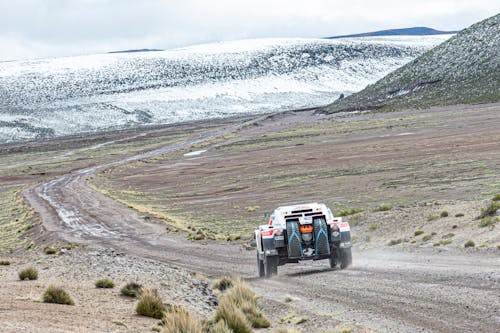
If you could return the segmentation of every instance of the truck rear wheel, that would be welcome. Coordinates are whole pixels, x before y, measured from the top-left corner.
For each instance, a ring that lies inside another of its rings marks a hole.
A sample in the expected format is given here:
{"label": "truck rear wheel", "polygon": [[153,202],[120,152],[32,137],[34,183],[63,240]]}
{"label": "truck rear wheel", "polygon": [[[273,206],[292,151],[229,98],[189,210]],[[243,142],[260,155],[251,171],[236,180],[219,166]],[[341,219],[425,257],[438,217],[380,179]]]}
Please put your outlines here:
{"label": "truck rear wheel", "polygon": [[265,273],[264,268],[264,264],[263,260],[261,260],[258,253],[257,254],[257,266],[258,276],[260,277],[264,277]]}
{"label": "truck rear wheel", "polygon": [[277,275],[278,260],[278,256],[265,256],[264,261],[264,274],[266,278],[270,278],[273,275]]}
{"label": "truck rear wheel", "polygon": [[351,248],[343,248],[339,250],[340,264],[340,268],[343,269],[347,268],[347,267],[351,266],[352,262],[352,253]]}
{"label": "truck rear wheel", "polygon": [[333,251],[332,249],[329,260],[330,266],[330,268],[334,269],[337,265],[337,260],[338,258],[337,251]]}

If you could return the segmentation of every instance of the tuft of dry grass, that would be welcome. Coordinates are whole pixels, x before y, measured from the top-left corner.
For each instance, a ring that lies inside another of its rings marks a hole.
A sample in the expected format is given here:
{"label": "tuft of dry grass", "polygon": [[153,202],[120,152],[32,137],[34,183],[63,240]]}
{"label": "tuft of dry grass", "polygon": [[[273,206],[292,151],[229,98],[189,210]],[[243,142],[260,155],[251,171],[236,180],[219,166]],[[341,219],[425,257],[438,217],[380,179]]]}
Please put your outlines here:
{"label": "tuft of dry grass", "polygon": [[176,311],[165,314],[164,321],[164,327],[161,333],[203,333],[203,327],[201,321],[191,316],[188,311],[182,308],[178,308]]}
{"label": "tuft of dry grass", "polygon": [[464,245],[465,248],[471,247],[475,247],[475,242],[471,240],[468,240]]}
{"label": "tuft of dry grass", "polygon": [[234,283],[232,278],[227,276],[225,276],[221,278],[217,280],[216,280],[213,286],[214,289],[221,291],[221,292],[226,290],[232,288]]}
{"label": "tuft of dry grass", "polygon": [[45,291],[43,295],[43,302],[46,303],[62,304],[67,305],[74,305],[74,301],[73,300],[65,290],[61,287],[50,285]]}
{"label": "tuft of dry grass", "polygon": [[135,282],[129,282],[123,287],[122,287],[120,291],[121,295],[129,297],[134,297],[136,298],[140,296],[142,285],[139,284]]}
{"label": "tuft of dry grass", "polygon": [[219,320],[218,322],[213,325],[209,331],[211,333],[232,333],[233,331],[229,328],[224,320]]}
{"label": "tuft of dry grass", "polygon": [[31,267],[29,267],[22,270],[18,273],[19,278],[21,281],[26,280],[37,280],[38,278],[38,272],[35,268]]}
{"label": "tuft of dry grass", "polygon": [[138,302],[136,308],[136,312],[141,315],[157,319],[161,319],[163,317],[163,313],[167,310],[156,290],[149,289],[147,288],[143,288]]}
{"label": "tuft of dry grass", "polygon": [[252,332],[252,328],[266,328],[270,326],[270,322],[263,316],[258,305],[255,293],[240,280],[235,280],[234,285],[228,292],[221,297],[215,316],[215,321],[217,322],[223,320],[232,331],[236,333],[243,333]]}
{"label": "tuft of dry grass", "polygon": [[0,262],[0,266],[6,266],[10,265],[10,261],[5,260],[1,260]]}
{"label": "tuft of dry grass", "polygon": [[114,288],[115,284],[114,283],[111,279],[108,278],[104,278],[99,280],[95,283],[96,288]]}

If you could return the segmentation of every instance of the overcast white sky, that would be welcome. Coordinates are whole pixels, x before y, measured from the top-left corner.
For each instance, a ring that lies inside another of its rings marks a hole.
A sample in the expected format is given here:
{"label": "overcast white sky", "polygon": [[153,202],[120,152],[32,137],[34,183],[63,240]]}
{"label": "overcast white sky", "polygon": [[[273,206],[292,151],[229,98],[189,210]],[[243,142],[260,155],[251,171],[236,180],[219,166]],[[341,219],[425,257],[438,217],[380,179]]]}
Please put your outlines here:
{"label": "overcast white sky", "polygon": [[7,60],[93,53],[136,48],[170,48],[199,43],[247,38],[274,37],[319,37],[403,27],[426,26],[442,30],[459,30],[475,22],[496,14],[500,11],[500,6],[496,0],[415,0],[411,1],[373,0],[222,0],[7,0],[0,0],[0,60]]}

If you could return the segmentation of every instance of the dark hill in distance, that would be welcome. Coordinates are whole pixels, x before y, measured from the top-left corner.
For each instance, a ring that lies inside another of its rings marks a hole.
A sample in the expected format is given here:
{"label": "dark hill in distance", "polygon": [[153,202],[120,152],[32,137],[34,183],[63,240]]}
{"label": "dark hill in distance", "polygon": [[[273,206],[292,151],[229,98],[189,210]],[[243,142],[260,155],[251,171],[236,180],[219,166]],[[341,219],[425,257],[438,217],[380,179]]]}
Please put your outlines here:
{"label": "dark hill in distance", "polygon": [[433,35],[450,34],[454,34],[459,31],[441,31],[426,27],[410,27],[412,28],[390,29],[364,33],[346,35],[327,37],[325,38],[327,39],[345,38],[358,37],[383,36],[392,36],[407,35],[414,36]]}
{"label": "dark hill in distance", "polygon": [[108,52],[109,54],[122,53],[131,53],[146,52],[163,51],[165,50],[161,49],[151,49],[145,48],[143,49],[138,49],[124,50],[112,51]]}
{"label": "dark hill in distance", "polygon": [[361,91],[341,99],[323,108],[321,112],[332,112],[362,110],[382,110],[386,111],[415,108],[419,109],[437,106],[464,104],[486,103],[500,101],[500,14],[477,23],[463,30],[451,38],[430,50]]}

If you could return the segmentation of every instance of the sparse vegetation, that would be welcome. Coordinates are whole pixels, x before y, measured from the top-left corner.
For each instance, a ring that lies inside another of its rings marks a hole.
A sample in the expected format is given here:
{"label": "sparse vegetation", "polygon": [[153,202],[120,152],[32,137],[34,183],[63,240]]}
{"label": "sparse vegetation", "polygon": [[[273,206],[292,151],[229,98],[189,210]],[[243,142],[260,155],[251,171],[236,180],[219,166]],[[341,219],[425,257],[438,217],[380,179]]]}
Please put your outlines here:
{"label": "sparse vegetation", "polygon": [[29,267],[22,270],[18,273],[19,279],[23,281],[24,280],[37,280],[38,278],[38,271],[33,267]]}
{"label": "sparse vegetation", "polygon": [[376,223],[371,223],[369,227],[369,229],[373,231],[377,229],[378,228],[378,224]]}
{"label": "sparse vegetation", "polygon": [[392,246],[402,243],[403,240],[400,238],[398,239],[394,239],[389,241],[388,245],[391,246]]}
{"label": "sparse vegetation", "polygon": [[158,319],[161,319],[163,316],[163,312],[167,310],[156,290],[149,289],[147,288],[143,288],[138,302],[136,308],[136,312],[141,315]]}
{"label": "sparse vegetation", "polygon": [[418,229],[414,231],[414,236],[418,236],[424,233],[424,231],[420,229]]}
{"label": "sparse vegetation", "polygon": [[129,297],[134,297],[136,298],[140,296],[141,292],[142,285],[139,284],[135,282],[130,282],[120,289],[120,291],[121,295]]}
{"label": "sparse vegetation", "polygon": [[429,215],[428,214],[427,219],[428,222],[437,220],[438,218],[437,216],[433,215]]}
{"label": "sparse vegetation", "polygon": [[0,262],[0,266],[6,266],[10,265],[10,261],[2,260]]}
{"label": "sparse vegetation", "polygon": [[285,298],[285,302],[289,303],[293,301],[294,300],[292,296],[288,295],[286,295]]}
{"label": "sparse vegetation", "polygon": [[440,213],[440,217],[443,218],[448,217],[449,215],[448,211],[443,211]]}
{"label": "sparse vegetation", "polygon": [[475,247],[475,242],[471,240],[468,240],[464,245],[465,248],[471,247]]}
{"label": "sparse vegetation", "polygon": [[50,285],[45,291],[43,295],[43,302],[47,303],[51,303],[69,305],[74,305],[74,301],[73,300],[65,290],[61,287]]}
{"label": "sparse vegetation", "polygon": [[299,319],[296,323],[298,325],[299,325],[308,321],[310,319],[306,317],[303,317]]}
{"label": "sparse vegetation", "polygon": [[113,281],[109,278],[102,278],[104,279],[99,279],[95,284],[96,288],[114,288],[115,285]]}
{"label": "sparse vegetation", "polygon": [[462,213],[458,213],[454,216],[457,217],[462,217],[465,215]]}
{"label": "sparse vegetation", "polygon": [[209,331],[211,333],[233,333],[233,331],[229,328],[224,320],[219,320],[218,322],[213,325]]}
{"label": "sparse vegetation", "polygon": [[500,193],[498,194],[496,194],[492,199],[492,201],[500,201]]}
{"label": "sparse vegetation", "polygon": [[441,241],[440,239],[440,244],[443,245],[447,245],[452,243],[453,241],[450,239],[442,239]]}
{"label": "sparse vegetation", "polygon": [[373,210],[375,211],[373,212],[377,212],[388,211],[392,209],[392,206],[387,204],[382,204]]}

